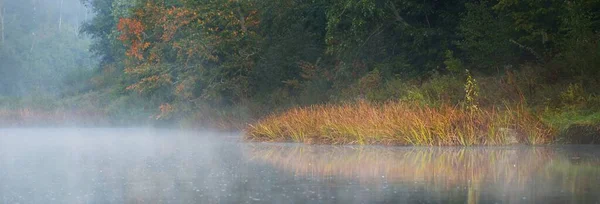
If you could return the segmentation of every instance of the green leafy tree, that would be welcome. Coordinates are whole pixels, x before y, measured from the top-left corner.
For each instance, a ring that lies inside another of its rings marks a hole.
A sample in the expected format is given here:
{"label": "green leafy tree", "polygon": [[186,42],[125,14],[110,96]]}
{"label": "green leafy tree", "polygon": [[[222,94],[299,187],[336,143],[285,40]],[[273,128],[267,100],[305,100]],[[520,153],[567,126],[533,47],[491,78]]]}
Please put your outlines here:
{"label": "green leafy tree", "polygon": [[[452,42],[457,40],[456,29],[458,16],[464,9],[464,1],[436,1],[390,0],[380,1],[370,0],[358,1],[336,0],[332,4],[327,14],[328,18],[327,40],[330,53],[337,54],[342,61],[359,60],[371,67],[379,63],[384,63],[392,66],[380,70],[384,72],[412,77],[425,74],[432,70],[443,67],[444,51],[454,48]],[[407,64],[410,66],[404,66],[400,64]]]}
{"label": "green leafy tree", "polygon": [[3,41],[0,45],[0,95],[8,95],[19,96],[31,94],[44,94],[53,95],[60,94],[65,89],[64,80],[71,72],[89,69],[94,66],[96,60],[87,52],[90,41],[84,36],[78,35],[77,28],[86,15],[85,8],[77,0],[62,0],[60,5],[55,1],[19,1],[9,0],[1,2],[1,29]]}
{"label": "green leafy tree", "polygon": [[496,12],[493,8],[495,1],[480,1],[473,3],[466,3],[466,10],[462,16],[458,28],[459,33],[463,39],[458,42],[458,46],[468,61],[470,65],[474,67],[479,71],[495,72],[499,69],[506,65],[510,65],[518,62],[522,54],[522,50],[517,46],[510,42],[517,37],[512,25],[510,16],[503,13]]}

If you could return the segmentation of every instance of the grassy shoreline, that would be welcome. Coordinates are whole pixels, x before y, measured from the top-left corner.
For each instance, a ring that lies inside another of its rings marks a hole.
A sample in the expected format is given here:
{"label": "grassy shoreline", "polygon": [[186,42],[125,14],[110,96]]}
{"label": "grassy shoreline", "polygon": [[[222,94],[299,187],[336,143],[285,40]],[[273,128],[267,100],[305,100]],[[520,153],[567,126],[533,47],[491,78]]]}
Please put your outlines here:
{"label": "grassy shoreline", "polygon": [[[549,84],[542,81],[531,81],[542,71],[530,72],[510,72],[497,76],[475,75],[436,75],[420,83],[400,79],[388,80],[377,80],[367,83],[363,80],[356,84],[313,94],[271,96],[262,100],[254,99],[244,103],[221,106],[202,103],[163,105],[159,102],[145,99],[133,93],[124,96],[105,91],[97,91],[65,97],[0,98],[0,127],[57,126],[65,125],[88,126],[114,126],[141,125],[178,128],[200,129],[205,128],[225,130],[245,131],[245,140],[267,142],[295,142],[313,144],[362,144],[446,146],[497,145],[526,144],[600,144],[600,98],[594,84],[588,86],[576,81],[563,81],[559,84]],[[306,100],[316,94],[322,95],[316,100]],[[375,73],[373,79],[381,76]]]}
{"label": "grassy shoreline", "polygon": [[372,144],[395,145],[456,146],[526,144],[548,144],[554,141],[554,129],[544,124],[541,120],[520,107],[510,108],[492,108],[469,110],[454,106],[433,107],[412,105],[404,102],[389,102],[381,104],[361,102],[338,105],[319,105],[302,108],[295,108],[283,113],[269,116],[249,126],[246,131],[246,139],[253,141],[261,141],[298,142],[312,144],[354,144],[367,145]]}
{"label": "grassy shoreline", "polygon": [[[357,144],[366,145],[373,144],[396,145],[444,146],[499,145],[524,144],[530,145],[547,144],[600,144],[600,98],[593,87],[597,86],[591,80],[573,81],[563,80],[558,83],[550,83],[539,76],[546,72],[540,67],[492,76],[473,76],[469,71],[456,75],[440,75],[434,76],[418,84],[400,80],[382,81],[378,80],[369,87],[354,87],[341,91],[341,95],[351,96],[339,101],[329,101],[321,105],[298,106],[283,112],[273,113],[249,125],[246,129],[245,139],[252,141],[281,142],[296,142],[312,144]],[[362,92],[364,99],[351,99]],[[591,82],[589,87],[584,86],[583,81]]]}

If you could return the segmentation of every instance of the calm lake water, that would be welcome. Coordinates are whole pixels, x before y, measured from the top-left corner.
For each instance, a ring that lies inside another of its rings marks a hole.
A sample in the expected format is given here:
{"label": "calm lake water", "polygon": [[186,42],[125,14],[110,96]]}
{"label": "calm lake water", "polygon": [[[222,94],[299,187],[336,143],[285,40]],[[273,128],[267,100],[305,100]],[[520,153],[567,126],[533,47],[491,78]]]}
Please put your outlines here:
{"label": "calm lake water", "polygon": [[511,147],[441,148],[406,147],[311,146],[296,144],[243,143],[238,134],[147,129],[0,129],[0,203],[600,203],[600,146]]}

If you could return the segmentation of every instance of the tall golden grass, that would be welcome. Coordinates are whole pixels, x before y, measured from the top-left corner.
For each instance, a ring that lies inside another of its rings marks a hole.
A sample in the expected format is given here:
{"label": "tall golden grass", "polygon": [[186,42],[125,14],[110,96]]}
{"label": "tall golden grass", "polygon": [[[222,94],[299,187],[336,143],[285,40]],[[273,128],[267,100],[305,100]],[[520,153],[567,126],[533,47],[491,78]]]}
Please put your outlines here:
{"label": "tall golden grass", "polygon": [[455,106],[430,107],[413,105],[402,102],[390,102],[382,104],[376,104],[364,102],[358,102],[339,105],[318,105],[301,108],[295,108],[283,113],[271,115],[249,126],[246,130],[246,139],[253,141],[287,141],[307,143],[334,144],[362,144],[443,146],[502,145],[518,143],[525,144],[546,144],[552,142],[552,130],[546,126],[536,117],[523,108],[518,106],[514,108],[505,107],[470,110]]}

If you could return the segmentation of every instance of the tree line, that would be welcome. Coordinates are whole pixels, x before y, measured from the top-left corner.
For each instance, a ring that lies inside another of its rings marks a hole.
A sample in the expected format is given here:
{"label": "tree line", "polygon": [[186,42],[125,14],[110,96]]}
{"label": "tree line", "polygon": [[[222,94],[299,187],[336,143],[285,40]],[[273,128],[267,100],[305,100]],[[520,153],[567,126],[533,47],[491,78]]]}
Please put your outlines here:
{"label": "tree line", "polygon": [[44,94],[53,95],[72,86],[76,83],[73,76],[82,70],[91,69],[96,65],[96,61],[89,52],[90,39],[79,33],[79,25],[92,16],[79,0],[54,0],[50,1],[40,0],[26,0],[22,1],[12,0],[0,0],[0,96],[21,96],[31,94]]}
{"label": "tree line", "polygon": [[276,106],[286,104],[311,104],[338,100],[340,93],[349,87],[369,87],[370,82],[384,83],[389,80],[424,81],[435,75],[461,74],[468,70],[483,75],[498,75],[510,70],[531,66],[543,67],[541,74],[549,82],[583,77],[598,76],[600,61],[600,0],[324,0],[144,0],[83,0],[95,15],[80,28],[93,39],[92,50],[101,60],[96,86],[115,90],[123,94],[136,94],[157,101],[156,108],[162,116],[192,110],[202,104],[221,106],[254,103]]}

